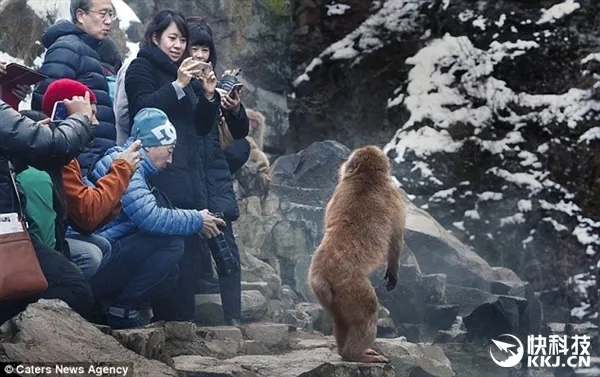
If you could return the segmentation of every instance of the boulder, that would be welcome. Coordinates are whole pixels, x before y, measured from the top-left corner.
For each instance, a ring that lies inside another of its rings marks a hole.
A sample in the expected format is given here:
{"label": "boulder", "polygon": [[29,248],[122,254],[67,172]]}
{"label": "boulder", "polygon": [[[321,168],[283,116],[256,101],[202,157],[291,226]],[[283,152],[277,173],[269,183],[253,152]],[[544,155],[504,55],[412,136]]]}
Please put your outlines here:
{"label": "boulder", "polygon": [[[312,330],[317,331],[325,335],[329,335],[333,334],[333,323],[331,319],[321,305],[317,304],[309,303],[300,303],[296,305],[295,311],[301,313],[305,313],[310,319],[311,322],[309,326]],[[302,314],[298,315],[302,318]]]}
{"label": "boulder", "polygon": [[225,324],[223,311],[220,294],[197,294],[195,297],[195,318],[198,323],[204,325],[221,325]]}
{"label": "boulder", "polygon": [[226,360],[196,356],[181,356],[174,358],[175,369],[179,372],[182,377],[207,377],[211,376],[228,377],[323,377],[327,376],[346,377],[364,376],[377,377],[395,377],[394,367],[389,364],[366,364],[342,362],[340,357],[328,348],[317,348],[310,350],[297,350],[281,355],[264,355],[240,356]]}
{"label": "boulder", "polygon": [[243,328],[243,334],[248,339],[257,341],[263,344],[268,348],[277,348],[284,349],[288,347],[289,343],[289,326],[284,324],[264,323],[256,323],[254,324],[249,324]]}
{"label": "boulder", "polygon": [[241,301],[242,304],[241,309],[241,317],[242,321],[247,322],[259,321],[266,315],[268,307],[268,302],[264,295],[260,292],[256,290],[250,291],[243,291]]}
{"label": "boulder", "polygon": [[525,326],[524,319],[524,315],[527,304],[527,300],[519,297],[505,296],[498,296],[475,309],[472,313],[462,319],[470,339],[491,339],[503,334],[521,335],[526,336],[532,333]]}
{"label": "boulder", "polygon": [[[134,376],[178,376],[177,372],[165,364],[155,360],[150,360],[124,347],[114,338],[101,332],[98,328],[86,321],[72,310],[67,304],[59,300],[42,300],[29,305],[26,310],[3,324],[0,328],[0,352],[6,360],[17,360],[21,362],[69,362],[98,363],[103,362],[112,364],[119,363],[126,363],[133,366]],[[155,348],[151,345],[160,343],[163,339],[159,333],[153,331],[152,336],[134,335],[130,338],[143,338],[140,350],[152,353]],[[161,338],[156,342],[148,340],[154,337]]]}
{"label": "boulder", "polygon": [[395,367],[396,377],[416,375],[426,377],[454,377],[455,375],[450,362],[439,347],[420,343],[418,344],[409,343],[402,339],[387,339],[383,340],[377,340],[373,348],[377,351],[389,357],[392,364]]}

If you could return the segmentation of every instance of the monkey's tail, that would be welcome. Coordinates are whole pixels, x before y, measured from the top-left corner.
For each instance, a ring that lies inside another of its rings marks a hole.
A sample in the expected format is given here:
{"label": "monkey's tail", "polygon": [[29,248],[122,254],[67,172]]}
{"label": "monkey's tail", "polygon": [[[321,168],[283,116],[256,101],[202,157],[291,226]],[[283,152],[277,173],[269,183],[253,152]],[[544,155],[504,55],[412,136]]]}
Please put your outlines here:
{"label": "monkey's tail", "polygon": [[332,290],[331,286],[327,280],[322,276],[318,274],[313,272],[310,277],[310,287],[313,293],[317,298],[321,304],[325,309],[329,310],[333,299],[332,294]]}

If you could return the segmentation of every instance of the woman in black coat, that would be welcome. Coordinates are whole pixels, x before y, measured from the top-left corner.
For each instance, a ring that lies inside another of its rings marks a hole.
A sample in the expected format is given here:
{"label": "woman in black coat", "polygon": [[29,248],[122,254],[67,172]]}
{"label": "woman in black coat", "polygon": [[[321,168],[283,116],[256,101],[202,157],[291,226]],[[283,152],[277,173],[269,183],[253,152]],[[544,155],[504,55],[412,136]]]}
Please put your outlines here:
{"label": "woman in black coat", "polygon": [[[208,208],[205,165],[203,161],[207,152],[204,148],[204,136],[210,133],[218,120],[221,101],[220,95],[216,90],[217,80],[213,72],[207,79],[199,80],[193,79],[201,73],[196,63],[188,57],[189,28],[182,13],[169,10],[164,10],[156,14],[146,30],[143,43],[137,57],[126,70],[125,89],[128,97],[130,118],[133,119],[136,113],[144,107],[155,107],[164,111],[177,131],[177,145],[174,152],[172,164],[160,174],[152,178],[153,185],[164,193],[174,207],[200,210]],[[154,309],[155,319],[170,320],[194,320],[194,276],[199,273],[199,251],[202,246],[201,235],[193,235],[186,238],[184,255],[179,266],[179,285],[172,294],[166,296],[170,302],[153,305]]]}
{"label": "woman in black coat", "polygon": [[[234,141],[226,150],[222,148],[218,121],[214,122],[210,132],[199,140],[204,152],[201,159],[204,172],[204,182],[208,200],[208,209],[212,212],[218,212],[223,213],[227,225],[224,231],[225,239],[233,257],[240,263],[239,252],[232,229],[232,223],[239,218],[239,209],[233,187],[232,171],[245,163],[248,158],[250,150],[249,144],[245,138],[249,130],[249,120],[239,94],[234,93],[231,97],[224,93],[221,98],[221,111]],[[191,17],[187,19],[190,30],[190,37],[189,42],[192,58],[209,63],[215,68],[217,58],[210,26],[197,17]],[[226,325],[241,325],[241,272],[227,276],[219,276],[219,286]],[[218,246],[209,240],[204,246],[201,255],[202,282],[210,282],[212,275],[211,253],[218,253]],[[233,80],[229,80],[228,85],[223,85],[223,89],[229,89],[233,84]],[[220,82],[224,84],[227,79],[223,77]],[[205,289],[207,284],[200,284]],[[232,75],[228,79],[234,79]]]}

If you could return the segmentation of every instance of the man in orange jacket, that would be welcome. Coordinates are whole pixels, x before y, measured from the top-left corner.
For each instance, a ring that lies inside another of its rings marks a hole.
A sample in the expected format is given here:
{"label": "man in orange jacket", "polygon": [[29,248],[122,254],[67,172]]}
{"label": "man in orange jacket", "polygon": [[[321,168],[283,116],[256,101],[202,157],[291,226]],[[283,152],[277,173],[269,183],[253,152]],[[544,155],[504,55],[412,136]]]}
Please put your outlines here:
{"label": "man in orange jacket", "polygon": [[[59,240],[66,240],[67,245],[63,244],[63,252],[80,268],[87,280],[94,275],[108,260],[111,248],[109,242],[103,238],[90,233],[109,222],[117,216],[121,209],[121,198],[127,189],[129,182],[140,162],[140,152],[141,145],[138,141],[121,153],[113,163],[109,172],[95,183],[95,187],[86,185],[77,159],[73,159],[70,163],[62,168],[62,180],[53,183],[58,186],[60,207],[57,211],[57,217],[62,209],[63,224],[55,231],[62,237],[57,237],[57,249]],[[47,89],[42,100],[43,111],[46,115],[51,116],[55,103],[71,97],[89,95],[93,113],[91,120],[93,126],[99,125],[96,116],[96,97],[91,90],[79,82],[68,79],[61,79],[52,83]],[[67,218],[70,227],[79,233],[71,232],[65,236],[67,230],[66,223]],[[65,252],[66,245],[69,250]]]}

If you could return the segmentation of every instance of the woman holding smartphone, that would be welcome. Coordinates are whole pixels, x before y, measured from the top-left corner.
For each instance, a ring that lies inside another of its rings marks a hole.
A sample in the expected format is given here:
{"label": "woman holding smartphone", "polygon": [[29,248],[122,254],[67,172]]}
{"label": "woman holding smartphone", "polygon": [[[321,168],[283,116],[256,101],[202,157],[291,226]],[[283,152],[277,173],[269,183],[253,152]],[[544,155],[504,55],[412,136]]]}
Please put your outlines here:
{"label": "woman holding smartphone", "polygon": [[[220,119],[221,95],[216,91],[217,79],[212,69],[203,74],[201,62],[210,62],[195,54],[196,60],[189,54],[190,33],[188,25],[182,13],[171,10],[162,10],[154,16],[147,28],[137,57],[128,67],[125,78],[125,89],[129,104],[129,112],[131,120],[143,108],[154,107],[164,111],[177,131],[177,146],[174,151],[171,165],[152,179],[151,183],[166,195],[172,205],[178,208],[203,210],[208,207],[211,200],[207,182],[207,160],[213,158],[209,154],[206,136],[212,134]],[[205,241],[197,234],[185,238],[185,251],[179,266],[179,283],[173,292],[165,295],[167,302],[153,305],[155,320],[194,321],[195,302],[194,276],[199,273],[199,251]],[[243,137],[248,133],[248,118],[239,133],[232,130],[233,135]]]}
{"label": "woman holding smartphone", "polygon": [[[249,144],[245,138],[249,130],[249,121],[238,90],[232,90],[236,77],[227,71],[228,75],[221,78],[222,89],[216,90],[220,95],[219,101],[220,105],[219,116],[206,126],[211,129],[207,135],[198,138],[201,152],[202,169],[204,173],[202,184],[207,194],[208,209],[213,213],[222,213],[226,222],[224,237],[231,254],[239,266],[240,261],[239,252],[232,229],[232,222],[239,218],[239,210],[234,192],[231,168],[235,166],[240,167],[248,158],[250,150]],[[196,60],[216,66],[217,57],[210,26],[198,17],[191,17],[187,19],[190,30],[190,54]],[[219,276],[218,285],[213,283],[219,288],[223,308],[225,325],[241,325],[241,272],[227,276]],[[199,275],[201,293],[214,280],[212,269],[211,255],[219,255],[220,253],[216,240],[208,240],[201,243],[200,262],[200,269],[188,269],[180,265],[180,285],[187,285]],[[217,265],[217,271],[221,271],[219,258],[214,258]],[[182,298],[183,302],[191,302],[189,298]],[[199,250],[189,250],[197,255]],[[182,292],[189,291],[189,288],[183,288]]]}

